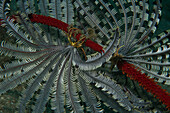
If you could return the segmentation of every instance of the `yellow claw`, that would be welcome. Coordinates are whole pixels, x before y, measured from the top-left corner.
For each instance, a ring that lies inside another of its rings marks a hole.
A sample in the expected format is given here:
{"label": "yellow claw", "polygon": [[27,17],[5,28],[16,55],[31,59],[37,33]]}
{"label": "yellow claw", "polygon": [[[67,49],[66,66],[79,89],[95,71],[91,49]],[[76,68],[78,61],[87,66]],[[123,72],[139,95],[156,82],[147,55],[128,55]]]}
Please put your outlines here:
{"label": "yellow claw", "polygon": [[112,62],[111,65],[110,69],[112,70],[113,68],[123,56],[122,55],[118,55],[120,54],[118,53],[120,49],[121,48],[125,45],[120,46],[119,49],[118,47],[116,51],[110,60]]}
{"label": "yellow claw", "polygon": [[[71,46],[75,47],[76,48],[80,48],[83,44],[85,42],[86,36],[82,34],[80,37],[80,39],[78,41],[72,42],[71,38],[74,33],[74,37],[75,36],[80,33],[81,33],[80,29],[76,28],[73,28],[71,25],[68,29],[68,33],[64,32],[66,35]],[[85,56],[85,60],[87,60],[86,54],[83,48],[80,49],[83,51],[83,52]]]}
{"label": "yellow claw", "polygon": [[123,45],[121,46],[117,49],[115,55],[114,53],[114,57],[119,56],[120,56],[118,53],[120,49],[121,48],[125,45]]}
{"label": "yellow claw", "polygon": [[[71,41],[71,37],[72,37],[73,33],[74,32],[74,35],[76,35],[75,33],[76,33],[76,31],[79,32],[81,31],[78,28],[68,28],[68,33],[64,32],[67,35],[68,40],[71,46],[78,48],[82,46],[82,44],[85,42],[86,37],[84,36],[76,42],[73,42]],[[82,41],[81,43],[78,42]],[[74,31],[74,30],[76,30]],[[83,40],[83,41],[82,41]],[[78,43],[79,43],[79,44]]]}
{"label": "yellow claw", "polygon": [[83,48],[81,48],[85,56],[85,60],[87,60],[86,54]]}

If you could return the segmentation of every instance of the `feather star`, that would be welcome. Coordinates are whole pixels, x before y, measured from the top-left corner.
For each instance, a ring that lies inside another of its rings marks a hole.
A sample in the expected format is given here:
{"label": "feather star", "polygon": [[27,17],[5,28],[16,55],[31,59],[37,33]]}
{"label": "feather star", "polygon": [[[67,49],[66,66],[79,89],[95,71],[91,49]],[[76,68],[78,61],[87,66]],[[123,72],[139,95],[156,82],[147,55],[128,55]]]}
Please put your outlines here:
{"label": "feather star", "polygon": [[[168,30],[155,37],[152,36],[156,30],[161,14],[161,4],[160,0],[154,0],[150,2],[147,0],[141,0],[137,1],[133,0],[115,0],[111,1],[103,0],[41,0],[36,0],[32,1],[28,0],[10,0],[2,0],[0,3],[0,16],[1,26],[7,28],[7,34],[16,41],[12,42],[2,40],[0,48],[1,54],[14,58],[12,61],[3,65],[0,71],[0,94],[5,95],[7,91],[14,88],[20,84],[26,83],[27,85],[17,106],[19,113],[28,112],[28,106],[31,105],[31,112],[39,113],[52,111],[56,113],[71,112],[79,113],[88,112],[96,113],[101,112],[118,112],[122,113],[129,112],[157,112],[168,111],[170,108],[170,94],[165,90],[161,88],[157,82],[161,82],[165,86],[170,84],[169,72],[170,68],[169,56],[170,50],[170,38],[169,40],[170,31]],[[149,96],[149,92],[165,105],[155,106],[156,102],[149,98],[145,98],[144,94]],[[51,110],[47,111],[47,106],[49,102]],[[136,87],[135,92],[131,86]],[[142,85],[144,90],[140,91]],[[120,79],[127,77],[125,80]],[[120,72],[126,75],[125,77]],[[149,5],[153,2],[152,6]],[[132,81],[137,81],[136,83]]]}

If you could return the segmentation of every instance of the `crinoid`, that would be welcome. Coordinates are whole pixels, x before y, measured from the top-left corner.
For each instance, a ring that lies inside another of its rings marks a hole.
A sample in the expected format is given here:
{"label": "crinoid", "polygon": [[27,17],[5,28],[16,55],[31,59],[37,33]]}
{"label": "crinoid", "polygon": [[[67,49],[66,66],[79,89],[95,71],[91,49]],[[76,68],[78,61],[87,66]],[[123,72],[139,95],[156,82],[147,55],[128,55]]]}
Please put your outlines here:
{"label": "crinoid", "polygon": [[[161,11],[161,4],[159,0],[141,0],[137,1],[133,0],[49,0],[2,0],[0,3],[0,17],[1,25],[7,29],[7,34],[15,41],[2,41],[0,46],[1,54],[11,57],[12,61],[3,64],[0,73],[1,80],[0,85],[0,92],[1,96],[5,95],[7,91],[24,84],[25,89],[22,93],[19,101],[17,105],[17,109],[19,113],[32,112],[38,113],[47,112],[53,112],[57,113],[70,112],[80,113],[87,112],[91,113],[104,112],[118,112],[122,113],[131,112],[168,112],[169,104],[169,93],[161,88],[157,82],[161,82],[165,87],[169,82],[169,50],[169,30],[156,37],[152,36],[155,31],[158,24]],[[159,99],[153,101],[153,98],[147,98],[147,96],[152,97],[151,93]],[[163,103],[159,106],[153,105],[159,101]],[[128,76],[123,76],[124,73]],[[149,77],[155,78],[155,80],[150,78]]]}

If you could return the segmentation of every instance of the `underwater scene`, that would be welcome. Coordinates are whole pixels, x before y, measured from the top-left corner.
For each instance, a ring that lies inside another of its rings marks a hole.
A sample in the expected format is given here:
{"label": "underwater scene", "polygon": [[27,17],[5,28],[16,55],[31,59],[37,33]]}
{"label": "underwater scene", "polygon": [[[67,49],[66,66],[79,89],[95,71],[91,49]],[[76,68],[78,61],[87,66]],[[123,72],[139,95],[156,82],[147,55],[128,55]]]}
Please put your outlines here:
{"label": "underwater scene", "polygon": [[0,66],[0,113],[169,113],[170,111],[170,14],[170,0],[0,0]]}

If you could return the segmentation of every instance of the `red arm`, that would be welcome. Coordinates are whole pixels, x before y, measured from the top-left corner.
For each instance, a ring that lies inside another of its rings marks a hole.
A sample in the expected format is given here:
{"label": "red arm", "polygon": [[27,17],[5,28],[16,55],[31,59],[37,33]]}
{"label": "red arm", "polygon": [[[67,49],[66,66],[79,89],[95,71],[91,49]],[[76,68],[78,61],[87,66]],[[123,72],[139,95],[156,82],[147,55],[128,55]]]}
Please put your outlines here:
{"label": "red arm", "polygon": [[143,73],[141,73],[141,71],[136,69],[136,67],[132,64],[127,63],[129,62],[123,61],[119,61],[117,66],[118,66],[119,69],[122,70],[123,73],[126,73],[126,76],[133,80],[137,81],[139,84],[141,86],[148,92],[152,93],[155,97],[161,101],[162,101],[162,103],[166,105],[169,110],[170,110],[170,93],[169,93],[165,90],[160,87],[162,86],[160,86],[152,79],[147,76]]}
{"label": "red arm", "polygon": [[103,47],[96,43],[88,39],[87,39],[85,43],[86,46],[89,47],[95,51],[97,51],[101,53],[103,52],[104,53]]}
{"label": "red arm", "polygon": [[[51,26],[56,27],[59,29],[60,29],[68,33],[68,29],[69,25],[68,24],[61,21],[57,19],[51,17],[40,15],[34,14],[30,14],[28,15],[32,23],[33,22],[40,23]],[[85,43],[85,46],[89,47],[95,51],[97,51],[101,53],[102,52],[104,53],[103,47],[96,43],[88,39],[87,39]],[[78,40],[79,40],[79,39],[82,34],[78,34],[74,37]]]}
{"label": "red arm", "polygon": [[0,19],[0,25],[3,23],[1,21],[4,19]]}
{"label": "red arm", "polygon": [[57,27],[57,28],[62,30],[68,33],[68,29],[69,25],[68,24],[61,21],[57,19],[51,17],[40,15],[34,14],[30,14],[28,15],[32,23],[33,22],[40,23],[50,26]]}

